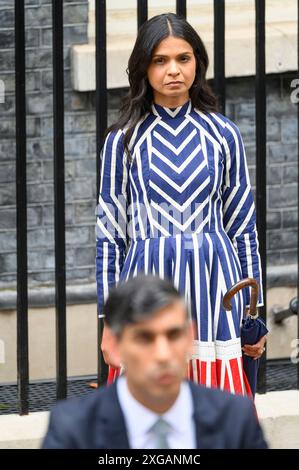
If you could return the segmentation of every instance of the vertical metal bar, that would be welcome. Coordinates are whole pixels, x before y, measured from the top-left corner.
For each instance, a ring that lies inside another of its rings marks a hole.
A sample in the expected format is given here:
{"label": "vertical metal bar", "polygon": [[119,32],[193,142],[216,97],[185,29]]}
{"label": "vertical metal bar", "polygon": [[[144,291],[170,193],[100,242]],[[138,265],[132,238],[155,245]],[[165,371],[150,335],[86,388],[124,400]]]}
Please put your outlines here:
{"label": "vertical metal bar", "polygon": [[54,197],[55,211],[54,215],[55,223],[55,266],[56,322],[56,363],[57,385],[56,392],[58,400],[67,397],[67,367],[66,360],[67,354],[66,343],[67,339],[66,334],[66,284],[65,261],[65,200],[64,177],[64,71],[63,48],[63,3],[59,0],[53,0],[52,5],[53,37],[53,104],[54,110],[53,114],[54,122]]}
{"label": "vertical metal bar", "polygon": [[[297,272],[297,301],[298,303],[299,291],[299,278],[298,274],[299,262],[299,235],[298,237],[299,231],[299,201],[297,201],[297,210],[298,214],[297,227],[297,267],[298,265]],[[299,0],[297,2],[297,63],[298,70],[297,74],[299,79]],[[299,359],[298,355],[299,341],[299,312],[297,315],[297,387],[299,390]],[[298,143],[298,176],[299,174],[299,103],[297,103],[297,127],[298,131],[297,135]],[[298,188],[299,186],[299,179],[298,181]]]}
{"label": "vertical metal bar", "polygon": [[187,14],[186,0],[176,0],[176,11],[177,15],[181,16],[185,18],[186,18]]}
{"label": "vertical metal bar", "polygon": [[[256,18],[256,79],[255,83],[256,117],[256,195],[257,217],[257,226],[262,268],[262,282],[264,290],[264,306],[260,309],[261,316],[266,322],[266,316],[267,298],[266,291],[267,287],[266,280],[266,269],[267,265],[266,258],[267,254],[266,249],[266,230],[267,228],[265,215],[267,207],[266,190],[266,171],[267,167],[266,162],[266,100],[265,47],[265,0],[255,0]],[[266,354],[264,354],[260,360],[258,386],[259,393],[266,393]]]}
{"label": "vertical metal bar", "polygon": [[19,412],[21,415],[28,414],[29,409],[28,396],[29,369],[28,354],[28,282],[27,249],[27,202],[26,179],[26,118],[25,73],[25,21],[24,0],[15,0],[15,83],[16,105],[16,205],[17,241],[17,370],[18,392],[18,402]]}
{"label": "vertical metal bar", "polygon": [[[99,193],[100,169],[100,157],[99,152],[103,144],[103,139],[104,133],[107,127],[107,67],[106,34],[106,0],[97,0],[95,3],[96,8],[95,12],[96,22],[96,36],[95,40],[96,44],[96,125],[97,161],[97,194]],[[98,339],[99,343],[98,348],[99,353],[98,368],[98,386],[105,384],[107,380],[108,368],[103,357],[100,346],[104,326],[104,322],[103,318],[98,318]],[[102,312],[98,312],[99,316]]]}
{"label": "vertical metal bar", "polygon": [[226,93],[225,84],[225,0],[214,0],[214,86],[213,86],[215,94],[218,96],[220,108],[222,113],[225,114]]}
{"label": "vertical metal bar", "polygon": [[137,14],[138,30],[142,24],[147,21],[148,17],[148,1],[146,0],[137,0]]}

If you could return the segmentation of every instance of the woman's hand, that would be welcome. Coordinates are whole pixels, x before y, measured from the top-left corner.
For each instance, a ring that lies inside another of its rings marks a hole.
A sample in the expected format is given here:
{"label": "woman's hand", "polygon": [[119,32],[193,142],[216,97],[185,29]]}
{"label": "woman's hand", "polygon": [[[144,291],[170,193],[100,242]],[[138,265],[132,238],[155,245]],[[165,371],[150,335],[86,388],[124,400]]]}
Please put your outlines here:
{"label": "woman's hand", "polygon": [[262,337],[261,338],[256,344],[252,345],[247,344],[242,347],[242,350],[244,354],[251,357],[255,360],[259,359],[261,357],[265,350],[265,344],[267,339],[267,335],[266,335]]}
{"label": "woman's hand", "polygon": [[106,325],[105,324],[103,331],[101,346],[101,348],[103,355],[105,363],[110,366],[114,368],[116,368],[120,367],[120,360],[117,353],[115,345],[116,345],[116,340],[110,328]]}

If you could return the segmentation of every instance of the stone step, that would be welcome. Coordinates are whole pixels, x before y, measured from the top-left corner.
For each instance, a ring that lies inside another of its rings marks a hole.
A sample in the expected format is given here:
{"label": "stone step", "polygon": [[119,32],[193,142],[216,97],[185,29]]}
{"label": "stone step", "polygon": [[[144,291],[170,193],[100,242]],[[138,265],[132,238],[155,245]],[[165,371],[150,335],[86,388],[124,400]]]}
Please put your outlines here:
{"label": "stone step", "polygon": [[[265,436],[269,444],[270,448],[285,449],[299,449],[299,391],[295,390],[286,391],[272,392],[262,395],[256,395],[256,406],[261,425],[264,430]],[[35,449],[39,448],[48,426],[49,412],[34,412],[26,416],[20,416],[16,414],[0,416],[0,449]]]}

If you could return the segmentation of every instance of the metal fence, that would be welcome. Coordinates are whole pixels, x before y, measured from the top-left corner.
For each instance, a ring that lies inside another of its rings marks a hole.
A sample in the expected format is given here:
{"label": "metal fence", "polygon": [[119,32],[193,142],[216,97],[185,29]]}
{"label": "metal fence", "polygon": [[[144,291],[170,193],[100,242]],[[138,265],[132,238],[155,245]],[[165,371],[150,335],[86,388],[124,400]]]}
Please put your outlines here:
{"label": "metal fence", "polygon": [[[26,173],[26,115],[25,74],[26,67],[25,44],[25,0],[15,0],[15,56],[16,112],[16,177],[17,205],[17,358],[19,414],[27,414],[29,410],[28,318],[27,234]],[[57,377],[56,386],[56,396],[59,400],[67,396],[66,305],[65,243],[64,146],[64,78],[63,55],[63,2],[59,0],[52,0],[53,33],[53,83],[54,149],[55,262],[56,310]],[[266,286],[266,186],[266,85],[265,62],[265,0],[255,0],[256,56],[256,191],[257,223],[263,274],[263,285]],[[101,147],[104,132],[107,126],[106,7],[106,0],[96,0],[96,134],[97,148]],[[222,110],[225,114],[225,0],[214,0],[214,77],[212,85],[220,100]],[[148,0],[139,0],[136,5],[137,9],[138,27],[148,18]],[[266,354],[261,358],[258,390],[261,394],[266,392]],[[103,359],[99,359],[98,384],[104,383],[107,372]],[[176,12],[186,17],[187,11],[186,0],[176,0]],[[260,312],[261,316],[266,320],[267,297],[265,288],[265,303]],[[104,320],[98,319],[98,337],[100,339]],[[299,134],[299,106],[298,108],[298,136]],[[298,389],[299,387],[299,363],[298,365]]]}

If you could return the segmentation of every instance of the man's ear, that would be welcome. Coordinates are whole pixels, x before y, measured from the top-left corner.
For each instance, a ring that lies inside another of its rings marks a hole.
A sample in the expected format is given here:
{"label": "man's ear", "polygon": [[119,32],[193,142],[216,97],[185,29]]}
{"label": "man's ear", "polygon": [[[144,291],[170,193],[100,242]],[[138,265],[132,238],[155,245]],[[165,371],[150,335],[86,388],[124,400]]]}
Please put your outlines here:
{"label": "man's ear", "polygon": [[119,367],[121,360],[120,362],[119,345],[119,338],[113,332],[109,327],[105,326],[105,348],[104,359],[106,358],[109,364],[113,365],[115,367]]}
{"label": "man's ear", "polygon": [[196,326],[194,321],[193,321],[189,323],[189,351],[190,357],[193,353],[193,340],[195,337]]}
{"label": "man's ear", "polygon": [[113,333],[111,333],[111,355],[113,359],[113,362],[117,363],[120,365],[121,360],[120,359],[120,352],[119,343],[120,341],[118,337]]}

